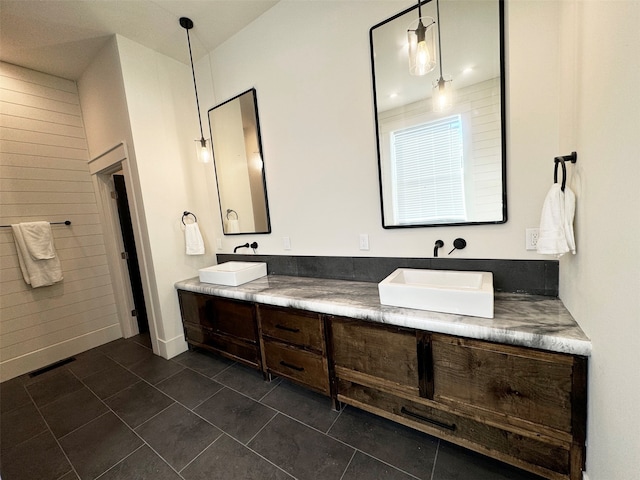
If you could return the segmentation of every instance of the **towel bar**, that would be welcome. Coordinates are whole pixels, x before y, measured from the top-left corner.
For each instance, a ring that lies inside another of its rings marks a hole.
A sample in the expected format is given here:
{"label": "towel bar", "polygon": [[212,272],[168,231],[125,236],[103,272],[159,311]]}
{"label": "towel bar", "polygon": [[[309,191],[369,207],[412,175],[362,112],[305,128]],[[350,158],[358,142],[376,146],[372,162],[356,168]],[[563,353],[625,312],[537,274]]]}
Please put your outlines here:
{"label": "towel bar", "polygon": [[[52,225],[63,225],[63,224],[68,226],[71,225],[71,221],[67,220],[66,220],[62,222],[48,222]],[[11,227],[11,225],[0,225],[0,228],[7,228]]]}
{"label": "towel bar", "polygon": [[557,181],[558,165],[561,164],[562,166],[562,171],[563,175],[562,179],[561,190],[564,192],[566,185],[566,167],[565,162],[569,160],[572,164],[577,162],[577,154],[575,151],[568,155],[560,156],[554,158],[554,183],[558,183]]}

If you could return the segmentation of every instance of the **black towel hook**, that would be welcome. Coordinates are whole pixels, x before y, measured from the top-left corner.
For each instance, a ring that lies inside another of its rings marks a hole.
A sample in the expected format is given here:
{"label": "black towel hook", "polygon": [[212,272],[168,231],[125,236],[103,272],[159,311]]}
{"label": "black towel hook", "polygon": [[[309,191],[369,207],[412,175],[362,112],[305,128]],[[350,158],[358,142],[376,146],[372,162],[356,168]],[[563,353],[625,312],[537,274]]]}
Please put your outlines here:
{"label": "black towel hook", "polygon": [[570,155],[559,156],[554,158],[554,164],[555,162],[554,171],[554,183],[558,183],[557,178],[558,169],[558,165],[561,164],[562,166],[562,174],[563,174],[562,178],[561,191],[565,192],[564,191],[566,186],[566,166],[565,162],[568,161],[575,164],[577,161],[577,154],[574,150]]}
{"label": "black towel hook", "polygon": [[184,225],[186,226],[184,219],[185,217],[190,215],[193,216],[195,224],[196,222],[197,224],[197,217],[192,213],[188,211],[184,211],[183,215],[181,220],[183,224]]}

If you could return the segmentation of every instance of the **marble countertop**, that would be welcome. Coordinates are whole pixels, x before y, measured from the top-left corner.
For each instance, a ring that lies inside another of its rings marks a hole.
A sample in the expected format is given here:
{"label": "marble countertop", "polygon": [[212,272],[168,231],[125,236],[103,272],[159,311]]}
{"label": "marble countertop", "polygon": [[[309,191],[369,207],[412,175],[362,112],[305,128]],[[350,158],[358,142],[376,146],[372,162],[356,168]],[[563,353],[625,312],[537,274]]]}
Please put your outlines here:
{"label": "marble countertop", "polygon": [[494,301],[494,319],[489,319],[380,305],[376,283],[288,276],[270,275],[236,287],[201,283],[197,277],[175,283],[175,287],[182,290],[283,307],[289,307],[326,314],[353,318],[470,338],[535,348],[549,351],[589,356],[591,352],[591,342],[558,298],[521,294],[496,293]]}

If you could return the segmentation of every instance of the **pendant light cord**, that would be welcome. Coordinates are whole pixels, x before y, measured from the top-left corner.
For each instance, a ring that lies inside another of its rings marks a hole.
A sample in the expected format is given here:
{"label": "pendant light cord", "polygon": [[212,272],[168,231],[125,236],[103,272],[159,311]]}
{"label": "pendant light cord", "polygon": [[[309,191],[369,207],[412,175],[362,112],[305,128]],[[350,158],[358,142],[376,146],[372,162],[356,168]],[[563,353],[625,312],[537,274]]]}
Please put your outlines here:
{"label": "pendant light cord", "polygon": [[195,93],[197,109],[199,121],[200,130],[201,134],[201,140],[204,140],[204,136],[203,132],[199,102],[197,87],[194,67],[192,55],[192,52],[190,40],[189,29],[185,27],[187,35],[189,51],[191,67]]}
{"label": "pendant light cord", "polygon": [[437,21],[438,25],[437,24],[438,32],[438,43],[439,61],[440,79],[443,79],[442,70],[442,59],[441,38],[440,32],[441,30],[440,16],[439,9],[439,0],[436,0],[437,17]]}

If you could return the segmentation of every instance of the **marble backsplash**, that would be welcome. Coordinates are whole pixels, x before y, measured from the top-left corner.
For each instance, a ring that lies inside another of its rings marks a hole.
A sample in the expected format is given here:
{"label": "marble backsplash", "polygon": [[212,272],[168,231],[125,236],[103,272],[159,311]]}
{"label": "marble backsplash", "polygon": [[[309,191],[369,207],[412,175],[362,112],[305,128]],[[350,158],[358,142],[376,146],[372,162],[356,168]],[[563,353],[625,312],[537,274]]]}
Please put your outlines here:
{"label": "marble backsplash", "polygon": [[493,272],[495,292],[522,293],[558,297],[559,262],[555,260],[525,260],[479,259],[427,258],[304,256],[268,255],[217,254],[218,263],[230,261],[258,261],[267,263],[268,274],[358,281],[378,283],[397,268],[417,268],[483,271]]}

